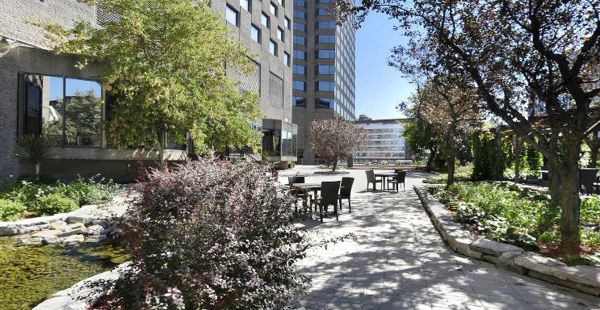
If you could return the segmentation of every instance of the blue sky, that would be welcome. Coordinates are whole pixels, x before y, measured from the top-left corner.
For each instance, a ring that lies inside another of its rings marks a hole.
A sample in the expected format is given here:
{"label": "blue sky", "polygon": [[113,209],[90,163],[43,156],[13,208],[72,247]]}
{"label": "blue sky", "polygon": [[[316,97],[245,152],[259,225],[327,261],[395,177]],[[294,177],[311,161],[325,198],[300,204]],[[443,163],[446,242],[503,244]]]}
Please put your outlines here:
{"label": "blue sky", "polygon": [[356,31],[356,97],[355,108],[356,116],[363,114],[375,119],[403,117],[401,113],[396,109],[397,104],[408,97],[415,88],[402,75],[398,70],[387,65],[391,49],[402,42],[402,38],[399,32],[393,30],[394,21],[388,20],[387,15],[371,13],[367,18],[360,29]]}

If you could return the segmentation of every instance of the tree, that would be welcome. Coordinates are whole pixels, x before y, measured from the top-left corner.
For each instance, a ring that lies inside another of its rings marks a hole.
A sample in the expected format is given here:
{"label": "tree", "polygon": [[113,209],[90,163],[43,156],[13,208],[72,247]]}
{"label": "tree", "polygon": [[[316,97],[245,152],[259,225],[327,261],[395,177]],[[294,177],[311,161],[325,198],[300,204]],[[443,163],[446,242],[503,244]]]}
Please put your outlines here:
{"label": "tree", "polygon": [[366,142],[368,138],[365,130],[354,125],[340,118],[316,120],[311,123],[310,132],[311,143],[314,149],[319,156],[326,158],[332,166],[332,171],[336,170],[338,160],[350,157],[354,151],[358,149],[360,145]]}
{"label": "tree", "polygon": [[600,150],[600,138],[597,133],[593,133],[589,135],[585,138],[585,142],[588,146],[590,150],[590,160],[588,164],[589,169],[590,168],[597,168],[598,166],[598,154]]}
{"label": "tree", "polygon": [[413,112],[429,124],[437,136],[441,137],[439,147],[443,147],[446,158],[448,176],[447,181],[448,186],[454,183],[456,161],[459,150],[458,146],[464,142],[464,133],[469,132],[474,128],[479,127],[481,122],[478,106],[479,101],[474,87],[470,86],[464,78],[440,75],[429,78],[423,87],[419,89],[417,94],[411,98],[413,103]]}
{"label": "tree", "polygon": [[413,154],[419,159],[427,157],[426,166],[426,171],[429,172],[433,170],[434,162],[435,157],[439,154],[439,147],[440,141],[432,126],[421,118],[419,114],[411,114],[412,120],[405,125],[403,134]]}
{"label": "tree", "polygon": [[[455,62],[457,70],[470,77],[488,110],[495,114],[518,135],[526,139],[546,157],[550,175],[550,192],[553,204],[561,207],[561,247],[567,255],[579,256],[579,176],[578,161],[584,133],[590,124],[590,104],[599,97],[598,72],[594,70],[600,51],[600,1],[579,1],[503,0],[491,2],[487,1],[363,0],[359,8],[338,0],[338,10],[343,17],[348,12],[358,14],[360,22],[369,10],[383,12],[398,20],[404,35],[409,38],[407,46],[394,49],[395,58],[400,59],[415,47],[420,48],[416,62],[419,67],[435,71],[449,61]],[[537,115],[548,118],[548,131],[534,126],[534,120],[524,113],[531,102],[535,105]]]}
{"label": "tree", "polygon": [[118,147],[157,145],[160,157],[163,162],[167,134],[183,144],[188,134],[197,152],[206,153],[212,149],[221,150],[228,148],[257,144],[258,136],[249,122],[260,117],[255,94],[240,92],[237,86],[226,74],[226,67],[237,68],[244,73],[249,73],[251,62],[247,50],[228,36],[227,28],[221,16],[207,6],[205,0],[198,3],[185,0],[89,0],[104,12],[117,17],[98,28],[85,21],[76,22],[74,28],[68,30],[56,25],[45,25],[55,43],[55,52],[80,56],[79,67],[101,64],[97,77],[114,101],[109,107],[108,131],[111,142]]}

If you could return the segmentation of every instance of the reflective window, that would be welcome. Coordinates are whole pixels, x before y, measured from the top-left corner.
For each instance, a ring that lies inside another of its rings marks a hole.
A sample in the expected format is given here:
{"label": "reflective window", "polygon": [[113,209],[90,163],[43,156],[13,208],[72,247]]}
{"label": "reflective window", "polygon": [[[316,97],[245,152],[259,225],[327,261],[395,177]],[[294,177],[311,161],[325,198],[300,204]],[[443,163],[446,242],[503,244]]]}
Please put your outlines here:
{"label": "reflective window", "polygon": [[327,81],[317,81],[316,84],[316,90],[319,91],[334,91],[335,88],[334,83],[335,82]]}
{"label": "reflective window", "polygon": [[305,107],[306,103],[306,98],[302,97],[294,96],[292,99],[292,105],[296,107]]}
{"label": "reflective window", "polygon": [[330,98],[316,98],[315,101],[315,108],[328,109],[333,109],[334,107],[334,99]]}
{"label": "reflective window", "polygon": [[316,14],[319,16],[325,16],[329,15],[329,14],[326,9],[322,8],[318,8],[316,11]]}
{"label": "reflective window", "polygon": [[294,36],[294,44],[297,45],[304,45],[302,46],[306,45],[306,38],[299,36]]}
{"label": "reflective window", "polygon": [[291,57],[289,53],[285,52],[284,53],[284,63],[286,66],[290,66],[291,64]]}
{"label": "reflective window", "polygon": [[292,85],[294,90],[305,91],[306,91],[306,82],[302,81],[298,81],[294,80]]}
{"label": "reflective window", "polygon": [[291,23],[289,18],[287,17],[285,17],[284,20],[284,26],[286,29],[290,29],[290,23]]}
{"label": "reflective window", "polygon": [[261,24],[266,27],[269,28],[270,26],[270,21],[269,16],[262,12],[261,17]]}
{"label": "reflective window", "polygon": [[318,23],[317,21],[316,28],[319,29],[335,29],[336,27],[336,23],[333,21],[319,21]]}
{"label": "reflective window", "polygon": [[304,19],[306,19],[306,13],[302,11],[298,10],[294,10],[294,17]]}
{"label": "reflective window", "polygon": [[23,78],[24,92],[23,96],[24,110],[23,129],[25,133],[36,134],[43,134],[55,139],[57,143],[63,145],[100,147],[102,143],[102,115],[103,107],[102,90],[100,84],[94,81],[41,75],[26,74]]}
{"label": "reflective window", "polygon": [[317,52],[317,58],[322,59],[330,59],[335,58],[335,50],[333,49],[319,49]]}
{"label": "reflective window", "polygon": [[299,50],[294,50],[294,57],[295,59],[306,60],[306,52]]}
{"label": "reflective window", "polygon": [[294,31],[297,31],[306,32],[306,25],[302,23],[296,22],[294,22]]}
{"label": "reflective window", "polygon": [[238,12],[228,5],[226,5],[225,10],[225,15],[227,22],[235,26],[238,26]]}
{"label": "reflective window", "polygon": [[250,2],[251,4],[250,0],[240,0],[240,7],[244,8],[246,11],[250,11]]}
{"label": "reflective window", "polygon": [[293,73],[296,74],[304,75],[305,73],[305,66],[303,65],[299,65],[297,64],[293,66]]}
{"label": "reflective window", "polygon": [[260,42],[260,30],[257,26],[253,25],[251,25],[250,34],[251,38],[256,42]]}
{"label": "reflective window", "polygon": [[281,28],[278,28],[277,31],[277,36],[279,40],[283,42],[285,41],[284,32]]}
{"label": "reflective window", "polygon": [[322,74],[320,75],[327,74],[333,74],[335,73],[335,69],[334,65],[322,64],[318,65],[316,67],[317,74]]}
{"label": "reflective window", "polygon": [[277,56],[278,51],[277,50],[277,43],[276,43],[272,40],[270,40],[269,47],[269,52],[273,55]]}
{"label": "reflective window", "polygon": [[294,0],[294,5],[304,7],[306,6],[306,4],[305,0]]}
{"label": "reflective window", "polygon": [[317,43],[323,44],[327,44],[332,43],[330,44],[335,44],[335,36],[333,35],[318,35],[317,38]]}

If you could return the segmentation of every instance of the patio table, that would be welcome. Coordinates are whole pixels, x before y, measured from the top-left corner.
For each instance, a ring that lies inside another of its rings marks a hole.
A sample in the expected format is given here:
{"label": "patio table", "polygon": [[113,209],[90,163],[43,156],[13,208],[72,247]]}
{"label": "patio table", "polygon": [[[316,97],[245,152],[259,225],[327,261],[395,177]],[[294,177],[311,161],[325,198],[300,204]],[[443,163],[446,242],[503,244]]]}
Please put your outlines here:
{"label": "patio table", "polygon": [[382,183],[383,188],[388,189],[387,185],[386,185],[388,176],[389,177],[393,177],[397,176],[397,173],[393,172],[382,172],[378,173],[374,173],[375,177],[381,177],[383,181],[383,185]]}

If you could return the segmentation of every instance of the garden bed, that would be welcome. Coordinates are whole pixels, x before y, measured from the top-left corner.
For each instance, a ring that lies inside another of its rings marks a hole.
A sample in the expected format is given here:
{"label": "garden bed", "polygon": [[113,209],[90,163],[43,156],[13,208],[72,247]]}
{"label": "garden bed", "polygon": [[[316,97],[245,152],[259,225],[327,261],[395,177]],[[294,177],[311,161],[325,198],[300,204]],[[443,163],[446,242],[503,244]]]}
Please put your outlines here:
{"label": "garden bed", "polygon": [[85,205],[101,204],[110,201],[120,190],[120,186],[109,180],[97,178],[92,178],[85,180],[80,178],[76,181],[68,184],[57,182],[47,183],[35,182],[24,180],[8,185],[0,186],[0,221],[13,221],[70,212],[75,210]]}

